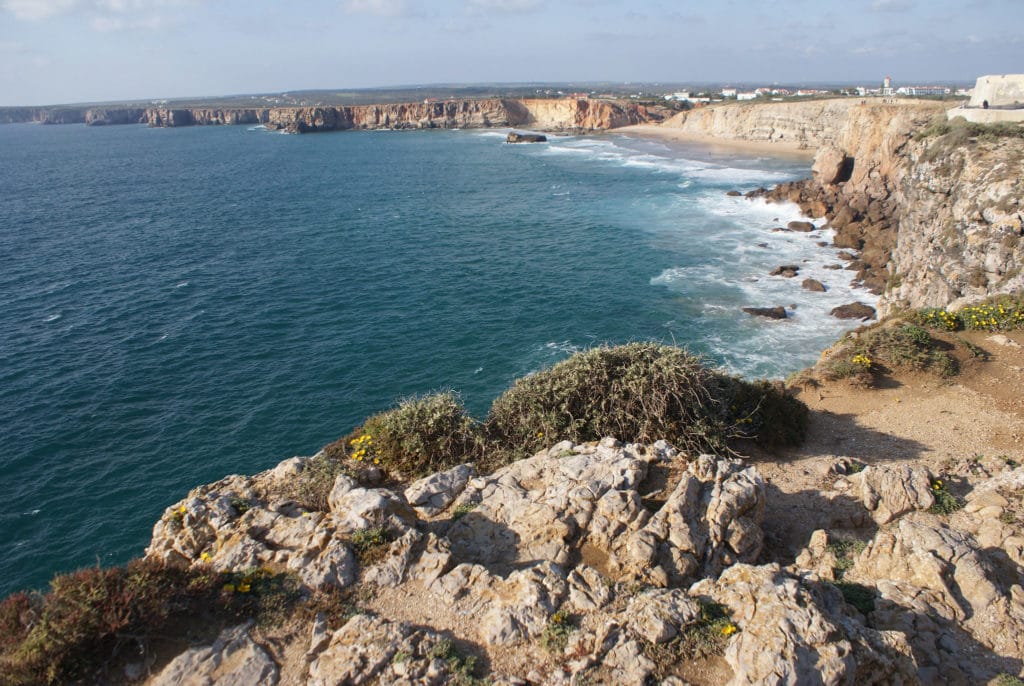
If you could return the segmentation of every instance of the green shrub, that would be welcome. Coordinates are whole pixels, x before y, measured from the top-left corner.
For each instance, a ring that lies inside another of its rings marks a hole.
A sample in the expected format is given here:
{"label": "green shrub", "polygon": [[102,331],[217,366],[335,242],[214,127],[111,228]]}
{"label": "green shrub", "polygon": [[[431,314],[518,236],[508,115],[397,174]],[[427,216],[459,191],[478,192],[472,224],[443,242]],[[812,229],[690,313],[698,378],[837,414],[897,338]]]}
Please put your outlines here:
{"label": "green shrub", "polygon": [[730,409],[730,436],[753,439],[760,445],[771,448],[798,445],[803,442],[806,434],[809,412],[806,405],[786,392],[781,384],[765,381],[748,382],[733,377],[726,385],[728,392],[723,400]]}
{"label": "green shrub", "polygon": [[841,593],[845,601],[866,616],[875,609],[875,603],[877,595],[874,589],[860,584],[848,582],[838,581],[833,584]]}
{"label": "green shrub", "polygon": [[931,337],[927,329],[917,323],[903,323],[890,326],[877,326],[863,331],[859,336],[845,339],[847,343],[826,366],[825,373],[830,379],[858,378],[868,384],[872,379],[869,373],[881,363],[892,366],[930,372],[944,378],[955,375],[959,370],[955,360],[949,353],[939,347],[940,343]]}
{"label": "green shrub", "polygon": [[698,621],[684,628],[679,637],[679,653],[689,659],[694,659],[723,654],[730,636],[738,631],[738,627],[732,623],[728,609],[723,604],[701,601],[701,614]]}
{"label": "green shrub", "polygon": [[390,532],[384,527],[375,527],[354,531],[350,540],[354,549],[356,556],[362,565],[367,566],[380,561],[386,554],[388,545],[392,539]]}
{"label": "green shrub", "polygon": [[394,408],[372,416],[347,441],[350,458],[357,462],[377,464],[394,476],[405,479],[416,478],[452,467],[458,464],[477,460],[482,453],[483,439],[479,423],[467,415],[457,395],[449,390],[441,393],[405,399]]}
{"label": "green shrub", "polygon": [[853,567],[855,560],[854,558],[862,552],[866,547],[866,543],[858,539],[848,538],[843,538],[830,541],[826,547],[826,551],[832,552],[836,559],[836,561],[833,571],[836,579],[842,579],[846,572]]}
{"label": "green shrub", "polygon": [[947,515],[964,508],[964,501],[959,498],[948,491],[946,484],[940,479],[936,479],[931,486],[931,492],[935,499],[934,503],[929,510],[930,513],[938,515]]}
{"label": "green shrub", "polygon": [[488,439],[506,453],[506,460],[522,457],[565,438],[578,443],[614,436],[628,441],[649,442],[664,439],[689,452],[726,452],[728,438],[761,436],[762,431],[768,444],[800,441],[806,421],[806,407],[769,384],[752,384],[708,370],[696,357],[679,348],[649,343],[636,343],[614,347],[601,347],[581,352],[545,370],[517,380],[513,386],[495,400],[485,423]]}
{"label": "green shrub", "polygon": [[328,497],[339,474],[354,476],[354,472],[345,459],[339,457],[337,448],[339,441],[326,447],[313,457],[307,460],[301,472],[293,479],[286,482],[282,493],[276,494],[295,501],[299,506],[312,511],[325,511],[329,510]]}
{"label": "green shrub", "polygon": [[551,653],[560,654],[565,650],[570,635],[575,629],[571,616],[563,608],[552,614],[542,634],[540,641],[543,648]]}

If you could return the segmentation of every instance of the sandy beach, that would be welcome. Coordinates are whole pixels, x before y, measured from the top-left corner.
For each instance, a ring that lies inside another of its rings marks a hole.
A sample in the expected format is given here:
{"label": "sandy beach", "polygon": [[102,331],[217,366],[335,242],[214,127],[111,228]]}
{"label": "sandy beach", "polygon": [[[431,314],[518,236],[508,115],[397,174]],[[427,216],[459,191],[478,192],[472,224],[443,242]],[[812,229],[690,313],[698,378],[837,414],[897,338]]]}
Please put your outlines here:
{"label": "sandy beach", "polygon": [[635,137],[650,138],[682,143],[694,143],[725,151],[754,153],[808,159],[813,159],[816,149],[803,147],[794,142],[755,141],[724,138],[686,132],[678,128],[655,124],[639,124],[613,129],[613,133],[622,134]]}

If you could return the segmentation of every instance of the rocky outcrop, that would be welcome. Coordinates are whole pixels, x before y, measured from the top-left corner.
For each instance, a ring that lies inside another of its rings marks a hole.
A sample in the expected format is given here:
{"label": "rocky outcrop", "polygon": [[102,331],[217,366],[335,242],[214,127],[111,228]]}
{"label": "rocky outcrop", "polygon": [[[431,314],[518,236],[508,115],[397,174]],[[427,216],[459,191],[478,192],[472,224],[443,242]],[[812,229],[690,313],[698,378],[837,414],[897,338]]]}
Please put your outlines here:
{"label": "rocky outcrop", "polygon": [[[581,445],[565,442],[483,477],[464,464],[397,489],[361,485],[344,475],[336,478],[325,512],[307,510],[279,493],[308,466],[307,458],[293,458],[255,477],[234,476],[195,490],[157,523],[147,555],[236,571],[258,565],[292,569],[310,589],[359,585],[372,604],[332,629],[322,616],[300,630],[308,638],[300,683],[439,683],[465,677],[473,670],[470,652],[488,659],[493,683],[573,684],[582,681],[631,684],[687,679],[685,650],[697,637],[723,646],[714,683],[745,684],[831,683],[886,684],[982,683],[998,671],[1019,671],[1024,653],[1024,592],[1019,584],[1024,538],[1005,515],[1024,482],[1024,468],[976,484],[963,511],[944,523],[925,511],[933,503],[931,472],[911,465],[889,464],[840,475],[843,493],[880,527],[861,547],[834,548],[827,533],[819,530],[791,566],[763,562],[766,484],[754,466],[709,455],[683,456],[666,444],[625,445],[611,439]],[[273,684],[284,673],[244,625],[225,631],[212,646],[191,648],[169,664],[155,682],[238,683],[247,678]],[[355,534],[371,528],[389,532],[374,556],[356,555]],[[847,603],[850,583],[872,599],[871,607]]]}
{"label": "rocky outcrop", "polygon": [[902,102],[895,104],[870,104],[851,108],[844,128],[816,154],[812,180],[783,184],[765,194],[772,198],[796,202],[811,217],[825,217],[834,230],[836,246],[860,251],[853,265],[859,281],[881,295],[880,308],[884,315],[896,307],[957,307],[993,294],[1020,291],[1024,286],[1024,181],[1017,171],[1024,156],[1024,141],[1020,138],[970,139],[964,131],[915,138],[940,112],[937,104]]}

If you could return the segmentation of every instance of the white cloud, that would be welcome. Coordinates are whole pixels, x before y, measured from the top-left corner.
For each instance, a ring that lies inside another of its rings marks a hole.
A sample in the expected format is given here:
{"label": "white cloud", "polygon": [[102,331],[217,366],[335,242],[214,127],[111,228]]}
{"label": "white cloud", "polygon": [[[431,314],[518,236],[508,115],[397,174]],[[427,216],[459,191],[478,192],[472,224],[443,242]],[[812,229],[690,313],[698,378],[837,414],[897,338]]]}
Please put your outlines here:
{"label": "white cloud", "polygon": [[68,11],[77,4],[77,0],[1,0],[0,7],[13,14],[20,19],[35,21],[46,19]]}
{"label": "white cloud", "polygon": [[541,0],[469,0],[468,7],[470,11],[482,13],[497,13],[506,14],[530,12],[534,11],[540,8],[541,4]]}
{"label": "white cloud", "polygon": [[876,12],[903,12],[911,9],[914,5],[913,0],[873,0],[871,4],[871,11]]}
{"label": "white cloud", "polygon": [[405,15],[407,9],[405,0],[347,0],[344,5],[345,11],[352,14],[365,14],[388,17]]}

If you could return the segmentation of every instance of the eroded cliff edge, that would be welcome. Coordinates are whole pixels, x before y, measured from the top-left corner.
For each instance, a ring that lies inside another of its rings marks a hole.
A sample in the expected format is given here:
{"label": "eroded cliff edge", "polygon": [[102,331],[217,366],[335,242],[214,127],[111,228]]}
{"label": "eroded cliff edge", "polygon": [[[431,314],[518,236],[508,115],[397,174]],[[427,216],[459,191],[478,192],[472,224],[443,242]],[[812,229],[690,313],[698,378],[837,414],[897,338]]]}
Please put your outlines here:
{"label": "eroded cliff edge", "polygon": [[347,106],[274,107],[267,108],[167,107],[17,108],[0,112],[0,122],[36,122],[44,124],[84,123],[88,125],[147,124],[152,127],[173,127],[207,125],[261,124],[273,129],[296,133],[361,129],[413,129],[510,127],[521,126],[553,131],[573,132],[606,130],[623,126],[661,120],[661,113],[636,104],[594,99],[514,99],[493,98],[485,99]]}
{"label": "eroded cliff edge", "polygon": [[753,193],[773,199],[797,202],[809,217],[825,217],[836,232],[835,245],[852,250],[852,265],[859,281],[881,295],[880,308],[884,314],[900,307],[955,307],[993,295],[1017,292],[1024,288],[1024,186],[1021,172],[1024,155],[1024,138],[1014,133],[935,124],[942,108],[933,103],[861,103],[848,108],[838,129],[817,149],[812,178]]}

